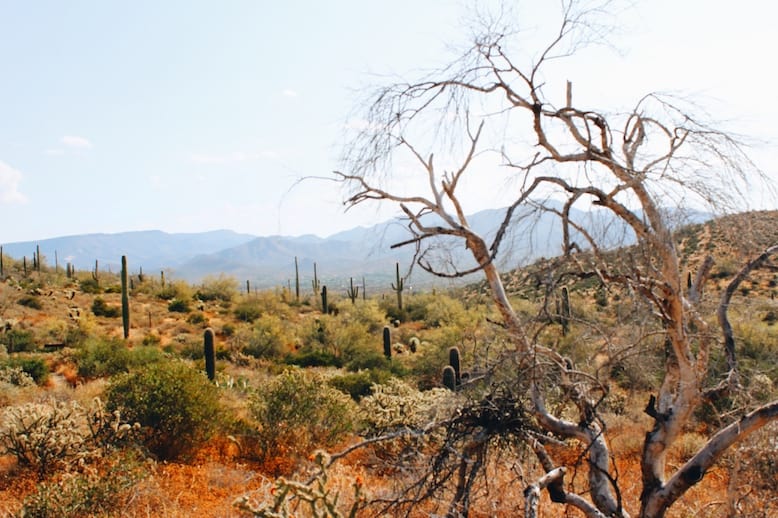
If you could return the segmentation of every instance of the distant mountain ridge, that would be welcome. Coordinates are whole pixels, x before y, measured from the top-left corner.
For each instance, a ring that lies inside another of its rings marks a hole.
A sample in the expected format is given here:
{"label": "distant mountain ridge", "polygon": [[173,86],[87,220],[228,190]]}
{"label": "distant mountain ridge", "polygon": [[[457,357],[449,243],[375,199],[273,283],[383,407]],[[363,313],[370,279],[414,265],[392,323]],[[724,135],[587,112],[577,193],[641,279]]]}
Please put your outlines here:
{"label": "distant mountain ridge", "polygon": [[[56,260],[62,269],[68,261],[81,270],[93,269],[96,259],[102,269],[118,270],[121,256],[126,254],[131,272],[136,272],[142,267],[147,274],[164,269],[175,278],[197,283],[205,277],[222,274],[234,277],[242,283],[248,279],[254,287],[264,288],[288,285],[294,282],[294,262],[296,256],[302,288],[310,289],[314,262],[321,282],[338,289],[346,286],[350,277],[358,284],[365,278],[368,288],[380,285],[387,288],[394,279],[395,263],[399,262],[404,275],[413,259],[414,245],[393,249],[390,245],[407,240],[410,236],[406,222],[395,219],[369,227],[357,227],[323,238],[314,235],[261,237],[224,230],[196,233],[166,233],[158,230],[68,236],[42,240],[3,244],[4,253],[16,258],[31,257],[39,245],[47,265],[53,266]],[[557,217],[550,213],[539,214],[517,211],[512,220],[511,231],[503,241],[498,258],[502,267],[512,269],[542,257],[559,255],[562,229]],[[615,244],[630,244],[630,232],[600,211],[585,212],[573,210],[576,217],[590,222],[593,231],[599,232]],[[461,270],[472,264],[472,258],[461,241],[443,238],[436,242],[432,255],[457,264]],[[505,208],[480,211],[469,217],[471,229],[490,239],[505,216]],[[432,276],[416,267],[408,285],[443,285],[449,282]],[[709,219],[709,215],[694,212],[685,222],[699,222]],[[435,224],[435,217],[430,217],[426,223]]]}

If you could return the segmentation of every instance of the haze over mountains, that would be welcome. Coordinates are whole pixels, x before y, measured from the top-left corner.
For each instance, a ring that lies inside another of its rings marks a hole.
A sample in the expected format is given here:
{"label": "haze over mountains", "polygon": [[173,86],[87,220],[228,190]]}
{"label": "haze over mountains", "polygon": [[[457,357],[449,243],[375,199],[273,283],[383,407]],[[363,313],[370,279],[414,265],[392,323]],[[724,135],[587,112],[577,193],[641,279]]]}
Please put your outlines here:
{"label": "haze over mountains", "polygon": [[[263,237],[223,230],[195,233],[166,233],[158,230],[103,234],[75,235],[34,241],[3,244],[4,254],[19,259],[23,257],[31,258],[38,245],[47,265],[63,267],[70,261],[78,270],[93,270],[96,259],[101,270],[118,271],[122,255],[127,255],[130,272],[137,273],[141,267],[149,275],[164,269],[168,278],[180,279],[195,283],[207,276],[225,275],[234,277],[241,282],[249,280],[253,286],[264,288],[282,286],[294,279],[294,261],[297,256],[302,287],[310,286],[315,261],[320,280],[327,285],[344,286],[352,276],[357,283],[364,277],[369,286],[388,284],[394,280],[396,261],[401,264],[401,273],[405,274],[413,258],[414,246],[392,249],[391,245],[408,239],[410,235],[405,223],[399,220],[390,220],[368,228],[359,227],[324,238],[312,235]],[[500,247],[502,267],[513,268],[540,258],[557,255],[560,251],[561,227],[555,215],[548,214],[533,215],[519,213],[513,217],[512,231]],[[614,246],[631,242],[633,237],[621,226],[612,224],[602,211],[579,212],[576,217],[589,219],[592,227],[607,236]],[[439,240],[430,254],[442,259],[452,258],[463,270],[472,260],[461,241]],[[491,237],[504,217],[505,209],[491,209],[476,213],[469,218],[472,228],[483,235]],[[449,281],[433,277],[416,267],[408,285],[446,285]],[[690,218],[696,222],[707,219],[707,215],[697,213]]]}

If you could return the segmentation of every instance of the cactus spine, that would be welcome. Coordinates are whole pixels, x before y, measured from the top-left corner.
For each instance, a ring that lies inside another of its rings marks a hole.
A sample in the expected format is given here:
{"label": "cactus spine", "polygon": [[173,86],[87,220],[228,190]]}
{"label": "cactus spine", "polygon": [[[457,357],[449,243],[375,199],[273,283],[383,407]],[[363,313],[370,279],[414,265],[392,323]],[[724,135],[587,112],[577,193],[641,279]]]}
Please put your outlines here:
{"label": "cactus spine", "polygon": [[383,350],[384,354],[387,359],[391,359],[391,330],[389,326],[384,326],[383,331]]}
{"label": "cactus spine", "polygon": [[356,299],[357,299],[359,292],[359,286],[355,287],[353,282],[353,278],[354,277],[350,278],[350,285],[347,291],[347,295],[351,300],[352,304],[355,304]]}
{"label": "cactus spine", "polygon": [[449,349],[449,365],[454,371],[455,375],[455,379],[456,385],[461,384],[461,373],[460,352],[458,347],[454,346]]}
{"label": "cactus spine", "polygon": [[443,368],[442,375],[442,382],[445,387],[452,391],[455,391],[457,386],[456,379],[456,375],[455,371],[453,367],[448,365]]}
{"label": "cactus spine", "polygon": [[400,276],[399,265],[399,261],[396,265],[396,283],[392,283],[391,287],[395,291],[397,295],[398,309],[402,311],[402,294],[404,287],[404,279]]}
{"label": "cactus spine", "polygon": [[204,333],[204,345],[205,367],[208,379],[212,381],[215,379],[215,356],[214,337],[214,333],[211,328],[207,328]]}
{"label": "cactus spine", "polygon": [[327,290],[326,286],[322,286],[321,293],[322,313],[327,314],[328,312],[327,291]]}
{"label": "cactus spine", "polygon": [[127,257],[123,255],[121,258],[121,298],[122,312],[123,334],[125,340],[129,338],[130,322],[128,284]]}

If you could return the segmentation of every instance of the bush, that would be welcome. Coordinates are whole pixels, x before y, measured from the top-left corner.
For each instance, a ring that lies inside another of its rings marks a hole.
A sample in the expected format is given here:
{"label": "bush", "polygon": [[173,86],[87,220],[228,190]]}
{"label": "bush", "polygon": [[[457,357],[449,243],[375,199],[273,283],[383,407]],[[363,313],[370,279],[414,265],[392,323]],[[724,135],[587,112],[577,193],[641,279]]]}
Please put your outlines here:
{"label": "bush", "polygon": [[202,284],[194,296],[203,301],[211,301],[216,300],[228,303],[231,302],[238,292],[238,286],[237,281],[233,278],[220,274],[218,277],[208,276],[204,278]]}
{"label": "bush", "polygon": [[332,445],[353,428],[354,424],[352,418],[355,412],[354,404],[348,396],[324,383],[320,376],[300,369],[289,369],[263,386],[251,397],[250,406],[253,416],[259,424],[258,439],[260,459],[267,460],[272,453],[298,457],[306,454],[318,446],[324,447]]}
{"label": "bush", "polygon": [[357,402],[364,397],[373,394],[373,385],[385,383],[390,379],[391,375],[388,371],[372,369],[349,373],[331,378],[328,382],[329,385],[348,395]]}
{"label": "bush", "polygon": [[96,297],[93,302],[92,307],[92,311],[95,316],[101,316],[113,318],[120,316],[121,312],[120,308],[111,306],[108,306],[106,302],[100,297]]}
{"label": "bush", "polygon": [[13,368],[18,368],[20,369],[34,380],[38,385],[42,385],[48,380],[49,370],[45,362],[42,358],[29,356],[27,357],[16,357],[9,360],[8,365]]}
{"label": "bush", "polygon": [[32,332],[19,329],[12,329],[0,336],[0,344],[5,345],[8,353],[31,351],[37,349]]}
{"label": "bush", "polygon": [[26,307],[39,310],[42,309],[42,305],[38,297],[29,295],[30,296],[24,296],[19,299],[18,304]]}
{"label": "bush", "polygon": [[128,371],[130,359],[130,353],[124,343],[116,339],[88,338],[75,355],[78,371],[78,375],[84,378],[94,378],[111,376]]}
{"label": "bush", "polygon": [[288,339],[283,322],[275,315],[270,315],[266,314],[261,316],[254,324],[249,336],[245,339],[245,344],[242,348],[242,352],[248,355],[258,358],[276,358],[282,355],[285,343]]}
{"label": "bush", "polygon": [[86,278],[79,282],[80,287],[83,293],[92,294],[97,294],[101,292],[101,290],[98,281],[92,278]]}
{"label": "bush", "polygon": [[239,303],[238,303],[234,311],[236,318],[245,322],[253,322],[262,315],[262,309],[256,300],[245,300]]}
{"label": "bush", "polygon": [[331,352],[320,348],[309,349],[293,354],[287,355],[284,359],[284,363],[301,367],[342,367],[342,359]]}
{"label": "bush", "polygon": [[109,410],[120,410],[130,420],[141,424],[144,444],[154,454],[162,459],[173,459],[189,451],[200,442],[208,438],[214,430],[220,412],[217,389],[209,383],[204,373],[194,371],[182,362],[162,362],[145,367],[141,370],[119,376],[112,381],[107,390],[107,406]]}
{"label": "bush", "polygon": [[168,306],[168,310],[171,312],[183,313],[187,313],[191,311],[188,301],[181,299],[174,299],[169,302]]}

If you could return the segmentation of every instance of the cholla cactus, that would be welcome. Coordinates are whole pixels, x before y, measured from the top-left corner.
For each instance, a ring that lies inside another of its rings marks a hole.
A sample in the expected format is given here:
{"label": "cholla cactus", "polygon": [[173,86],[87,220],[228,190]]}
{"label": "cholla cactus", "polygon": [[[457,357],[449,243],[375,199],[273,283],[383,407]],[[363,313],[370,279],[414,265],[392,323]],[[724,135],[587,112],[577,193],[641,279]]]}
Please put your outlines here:
{"label": "cholla cactus", "polygon": [[6,367],[0,370],[0,383],[4,383],[20,387],[34,386],[35,382],[33,378],[20,367]]}
{"label": "cholla cactus", "polygon": [[279,477],[261,502],[256,502],[250,495],[246,495],[236,500],[233,504],[240,509],[252,513],[255,517],[268,518],[290,518],[299,514],[293,514],[294,510],[301,512],[300,505],[309,509],[309,513],[302,514],[316,518],[355,518],[366,501],[363,482],[360,476],[356,477],[352,485],[354,492],[352,503],[344,515],[339,504],[340,494],[328,488],[328,469],[331,464],[331,456],[324,451],[318,450],[309,458],[317,464],[318,474],[310,483],[304,483]]}
{"label": "cholla cactus", "polygon": [[444,389],[438,388],[426,391],[419,391],[403,381],[393,378],[385,384],[374,385],[372,394],[363,398],[359,404],[363,419],[371,433],[377,435],[401,428],[420,429],[446,415],[451,409],[451,393]]}
{"label": "cholla cactus", "polygon": [[41,478],[56,467],[102,454],[108,446],[129,438],[140,427],[122,423],[119,415],[107,416],[103,410],[101,401],[96,398],[90,407],[85,408],[74,401],[69,402],[53,401],[42,403],[30,403],[6,408],[0,416],[0,452],[14,455],[20,464],[36,469]]}

